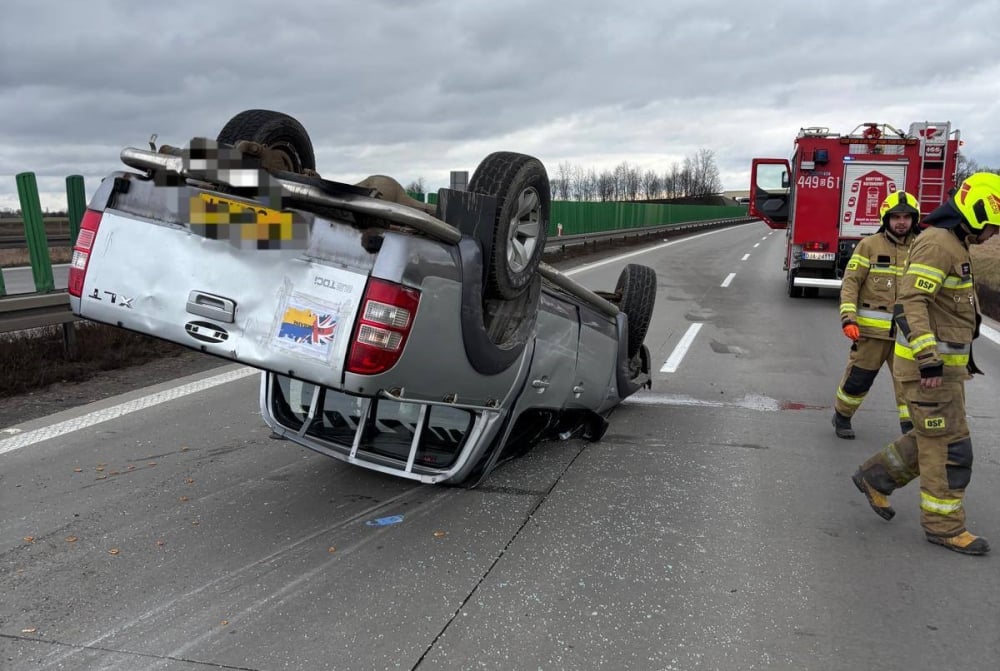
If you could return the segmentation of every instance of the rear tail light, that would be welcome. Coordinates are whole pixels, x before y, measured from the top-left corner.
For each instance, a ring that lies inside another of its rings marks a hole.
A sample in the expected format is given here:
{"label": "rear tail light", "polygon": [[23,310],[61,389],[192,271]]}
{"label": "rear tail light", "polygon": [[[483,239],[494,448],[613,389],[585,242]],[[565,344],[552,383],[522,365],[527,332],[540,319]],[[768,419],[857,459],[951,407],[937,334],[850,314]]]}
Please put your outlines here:
{"label": "rear tail light", "polygon": [[807,242],[803,244],[803,249],[806,251],[826,251],[829,246],[827,242]]}
{"label": "rear tail light", "polygon": [[81,225],[74,248],[69,270],[68,287],[68,293],[73,296],[80,297],[82,293],[91,249],[103,215],[98,211],[87,209],[81,221]]}
{"label": "rear tail light", "polygon": [[348,357],[347,372],[369,375],[385,372],[397,362],[405,346],[420,299],[420,291],[397,284],[372,278],[363,297],[358,320]]}

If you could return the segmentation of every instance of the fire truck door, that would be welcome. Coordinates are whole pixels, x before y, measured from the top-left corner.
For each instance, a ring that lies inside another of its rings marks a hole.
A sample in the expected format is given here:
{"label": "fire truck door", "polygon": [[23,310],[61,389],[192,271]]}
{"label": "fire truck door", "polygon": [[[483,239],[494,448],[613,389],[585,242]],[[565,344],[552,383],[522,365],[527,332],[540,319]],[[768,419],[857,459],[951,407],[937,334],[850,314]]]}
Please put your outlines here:
{"label": "fire truck door", "polygon": [[753,159],[751,174],[751,199],[748,212],[750,216],[761,218],[771,229],[784,229],[788,227],[790,190],[790,165],[786,159],[769,159]]}

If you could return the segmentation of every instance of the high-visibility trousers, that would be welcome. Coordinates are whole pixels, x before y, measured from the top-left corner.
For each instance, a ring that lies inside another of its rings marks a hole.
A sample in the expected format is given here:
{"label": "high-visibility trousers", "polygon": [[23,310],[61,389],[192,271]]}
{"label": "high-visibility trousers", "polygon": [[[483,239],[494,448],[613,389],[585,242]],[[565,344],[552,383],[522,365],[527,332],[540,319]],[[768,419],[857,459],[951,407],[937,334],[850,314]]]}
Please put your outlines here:
{"label": "high-visibility trousers", "polygon": [[[852,344],[846,369],[837,390],[834,407],[839,414],[848,417],[852,417],[863,401],[873,384],[884,363],[892,376],[894,341],[874,338],[862,337]],[[899,385],[893,376],[893,384],[899,421],[903,424],[910,421],[910,413]]]}
{"label": "high-visibility trousers", "polygon": [[927,533],[944,537],[956,536],[966,530],[964,502],[965,491],[970,481],[973,458],[972,444],[966,419],[964,380],[944,380],[942,385],[934,389],[921,389],[919,380],[900,383],[910,410],[914,429],[886,446],[863,464],[861,470],[868,483],[882,493],[888,495],[919,476],[920,484],[921,523]]}

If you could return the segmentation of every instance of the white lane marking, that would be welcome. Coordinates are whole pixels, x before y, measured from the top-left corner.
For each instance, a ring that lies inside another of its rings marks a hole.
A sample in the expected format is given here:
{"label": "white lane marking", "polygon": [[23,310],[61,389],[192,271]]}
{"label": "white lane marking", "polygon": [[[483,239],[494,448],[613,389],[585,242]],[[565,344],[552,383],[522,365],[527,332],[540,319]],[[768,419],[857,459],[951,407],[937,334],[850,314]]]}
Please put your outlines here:
{"label": "white lane marking", "polygon": [[750,254],[748,253],[741,258],[741,261],[746,261],[750,256]]}
{"label": "white lane marking", "polygon": [[691,325],[659,372],[666,372],[671,373],[676,371],[701,327],[704,325],[700,322],[696,322]]}
{"label": "white lane marking", "polygon": [[753,244],[753,248],[755,248],[759,247],[760,243],[760,242]]}
{"label": "white lane marking", "polygon": [[639,392],[625,399],[622,403],[634,405],[718,407],[735,407],[754,410],[767,411],[778,411],[782,409],[782,403],[775,399],[761,395],[748,394],[739,399],[732,401],[705,400],[683,395],[665,394]]}
{"label": "white lane marking", "polygon": [[766,241],[767,237],[771,234],[769,232],[768,236],[762,237],[761,239],[762,241]]}
{"label": "white lane marking", "polygon": [[724,288],[728,287],[734,278],[735,277],[735,273],[730,273],[724,280],[720,286]]}
{"label": "white lane marking", "polygon": [[712,235],[732,230],[732,227],[728,227],[694,235],[677,240],[668,242],[644,249],[624,254],[574,268],[569,270],[563,271],[563,275],[572,275],[612,263],[635,256],[652,252],[677,244],[700,238],[705,236]]}
{"label": "white lane marking", "polygon": [[258,369],[246,367],[186,384],[89,413],[85,415],[4,439],[0,441],[0,454],[6,453],[75,431],[82,429],[191,394],[223,384],[260,373]]}
{"label": "white lane marking", "polygon": [[985,324],[980,324],[980,335],[985,337],[997,344],[1000,344],[1000,331],[998,331]]}

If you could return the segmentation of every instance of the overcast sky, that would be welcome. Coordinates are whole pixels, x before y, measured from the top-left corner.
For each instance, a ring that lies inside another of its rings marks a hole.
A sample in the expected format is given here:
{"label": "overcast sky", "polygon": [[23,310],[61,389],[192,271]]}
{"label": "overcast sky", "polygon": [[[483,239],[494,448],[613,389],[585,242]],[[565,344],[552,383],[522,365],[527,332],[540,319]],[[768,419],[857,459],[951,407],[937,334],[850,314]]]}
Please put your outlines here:
{"label": "overcast sky", "polygon": [[923,3],[871,0],[721,0],[541,1],[505,0],[227,1],[173,2],[16,0],[3,3],[0,26],[0,208],[18,208],[15,174],[34,171],[47,209],[65,208],[65,176],[83,174],[89,198],[107,172],[124,168],[118,157],[123,146],[144,147],[153,132],[163,144],[184,145],[194,136],[214,137],[232,115],[252,107],[290,113],[305,125],[316,148],[318,171],[326,178],[353,183],[374,172],[391,175],[405,184],[421,177],[432,190],[447,185],[450,170],[472,170],[490,151],[511,150],[538,156],[553,176],[561,162],[602,170],[624,162],[661,173],[702,149],[713,150],[725,189],[748,189],[750,159],[755,156],[787,157],[799,127],[822,126],[845,133],[870,120],[906,129],[912,121],[949,121],[961,131],[965,155],[983,165],[1000,168],[1000,2],[993,0]]}

